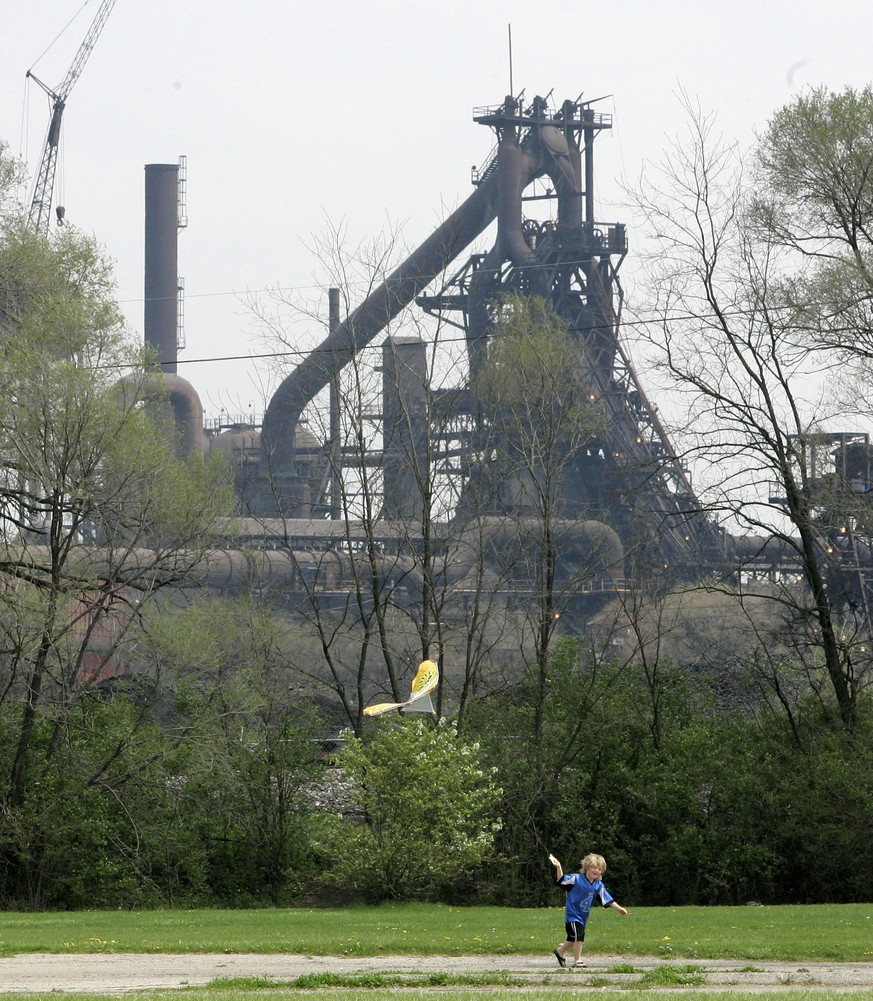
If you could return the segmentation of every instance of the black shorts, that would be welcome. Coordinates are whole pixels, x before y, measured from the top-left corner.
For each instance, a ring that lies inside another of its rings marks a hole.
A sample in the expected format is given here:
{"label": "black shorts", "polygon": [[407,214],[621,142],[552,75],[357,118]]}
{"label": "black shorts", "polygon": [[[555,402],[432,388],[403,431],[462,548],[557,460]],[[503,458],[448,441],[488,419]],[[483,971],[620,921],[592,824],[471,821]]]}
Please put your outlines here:
{"label": "black shorts", "polygon": [[579,922],[566,922],[565,925],[566,940],[569,942],[584,941],[585,933],[585,925]]}

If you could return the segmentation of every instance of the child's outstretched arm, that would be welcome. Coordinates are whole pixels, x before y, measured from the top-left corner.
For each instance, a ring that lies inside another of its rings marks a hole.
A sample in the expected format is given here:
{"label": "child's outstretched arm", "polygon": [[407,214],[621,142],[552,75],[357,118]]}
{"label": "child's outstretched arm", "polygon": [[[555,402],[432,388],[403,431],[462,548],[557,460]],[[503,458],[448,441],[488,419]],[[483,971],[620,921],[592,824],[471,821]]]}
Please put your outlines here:
{"label": "child's outstretched arm", "polygon": [[628,910],[617,902],[613,900],[609,905],[610,908],[615,909],[623,916],[627,916]]}
{"label": "child's outstretched arm", "polygon": [[549,854],[549,860],[555,868],[556,872],[556,881],[560,881],[564,875],[561,863],[553,854]]}

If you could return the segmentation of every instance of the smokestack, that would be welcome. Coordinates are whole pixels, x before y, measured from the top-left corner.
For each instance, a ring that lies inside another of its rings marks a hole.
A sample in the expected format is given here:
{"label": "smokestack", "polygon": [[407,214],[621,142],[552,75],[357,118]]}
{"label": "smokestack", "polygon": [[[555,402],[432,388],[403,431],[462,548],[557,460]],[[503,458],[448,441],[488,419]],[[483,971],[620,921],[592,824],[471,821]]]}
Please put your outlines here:
{"label": "smokestack", "polygon": [[146,164],[145,172],[144,339],[154,350],[162,372],[176,374],[179,342],[179,322],[178,229],[184,224],[180,198],[181,191],[180,172],[183,168],[184,159],[178,164]]}

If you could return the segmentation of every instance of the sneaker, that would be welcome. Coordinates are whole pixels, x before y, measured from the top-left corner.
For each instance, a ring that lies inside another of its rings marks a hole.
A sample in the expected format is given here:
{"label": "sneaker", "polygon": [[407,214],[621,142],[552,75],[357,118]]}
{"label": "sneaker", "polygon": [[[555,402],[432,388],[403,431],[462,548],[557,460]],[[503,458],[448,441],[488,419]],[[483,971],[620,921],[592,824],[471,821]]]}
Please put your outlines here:
{"label": "sneaker", "polygon": [[565,957],[561,955],[557,949],[553,953],[559,964],[562,968],[566,967],[566,961]]}

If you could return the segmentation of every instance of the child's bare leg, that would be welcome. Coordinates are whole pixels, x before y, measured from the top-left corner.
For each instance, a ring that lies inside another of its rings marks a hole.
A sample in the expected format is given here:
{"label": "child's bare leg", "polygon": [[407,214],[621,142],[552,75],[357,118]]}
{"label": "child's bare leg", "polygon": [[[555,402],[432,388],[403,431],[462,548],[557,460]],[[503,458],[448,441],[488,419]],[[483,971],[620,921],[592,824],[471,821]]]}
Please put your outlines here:
{"label": "child's bare leg", "polygon": [[583,944],[581,940],[578,940],[573,943],[574,961],[576,965],[581,965],[581,958],[582,946]]}

